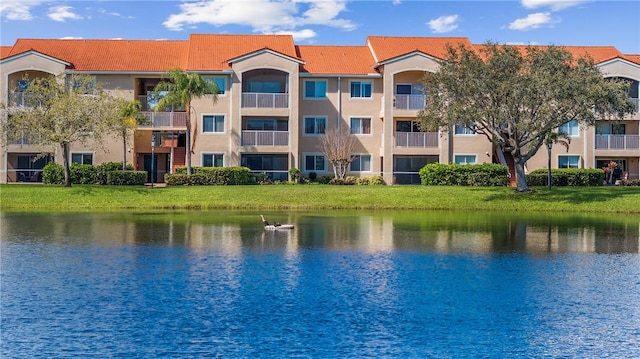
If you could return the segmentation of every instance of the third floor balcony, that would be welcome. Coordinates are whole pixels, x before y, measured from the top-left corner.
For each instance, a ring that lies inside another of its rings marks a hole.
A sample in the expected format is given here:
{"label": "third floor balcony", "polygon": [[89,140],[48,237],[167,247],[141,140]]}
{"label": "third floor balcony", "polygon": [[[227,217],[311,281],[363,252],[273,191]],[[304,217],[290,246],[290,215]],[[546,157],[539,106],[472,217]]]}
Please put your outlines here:
{"label": "third floor balcony", "polygon": [[270,69],[255,69],[242,74],[242,90],[241,107],[246,108],[285,109],[289,107],[289,74],[278,70]]}

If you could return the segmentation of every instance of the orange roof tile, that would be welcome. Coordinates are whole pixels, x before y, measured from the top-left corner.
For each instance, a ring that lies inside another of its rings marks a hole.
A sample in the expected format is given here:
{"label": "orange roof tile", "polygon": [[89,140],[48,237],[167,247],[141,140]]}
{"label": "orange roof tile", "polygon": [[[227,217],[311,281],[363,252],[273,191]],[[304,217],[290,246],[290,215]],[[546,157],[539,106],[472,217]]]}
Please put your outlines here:
{"label": "orange roof tile", "polygon": [[[575,58],[589,57],[596,63],[600,63],[621,56],[621,54],[614,46],[558,46],[571,54]],[[543,45],[509,45],[524,52],[528,47],[545,48],[549,46]],[[483,50],[487,46],[484,44],[475,44],[476,49]]]}
{"label": "orange roof tile", "polygon": [[189,42],[189,57],[187,66],[187,70],[194,71],[218,71],[231,69],[229,60],[264,49],[268,49],[292,58],[298,58],[295,49],[292,35],[242,35],[220,34],[191,34]]}
{"label": "orange roof tile", "polygon": [[188,51],[188,41],[125,40],[72,40],[50,39],[18,39],[12,48],[8,56],[12,56],[30,51],[35,51],[70,63],[72,68],[78,71],[109,71],[132,72],[138,71],[149,72],[161,72],[177,67],[185,68]]}
{"label": "orange roof tile", "polygon": [[440,38],[430,37],[403,37],[381,36],[369,36],[366,41],[370,46],[378,63],[380,63],[407,54],[418,51],[430,56],[441,59],[445,58],[447,54],[447,45],[457,46],[462,45],[473,49],[473,46],[467,38],[455,37],[444,37]]}
{"label": "orange roof tile", "polygon": [[374,69],[375,61],[369,49],[365,46],[322,46],[309,45],[305,46],[297,46],[299,55],[305,63],[301,71],[313,74],[334,74],[357,75],[365,75],[378,72]]}
{"label": "orange roof tile", "polygon": [[9,54],[12,48],[12,46],[0,46],[0,59],[3,59],[9,56]]}
{"label": "orange roof tile", "polygon": [[640,65],[640,54],[626,54],[622,55],[622,58],[634,63]]}

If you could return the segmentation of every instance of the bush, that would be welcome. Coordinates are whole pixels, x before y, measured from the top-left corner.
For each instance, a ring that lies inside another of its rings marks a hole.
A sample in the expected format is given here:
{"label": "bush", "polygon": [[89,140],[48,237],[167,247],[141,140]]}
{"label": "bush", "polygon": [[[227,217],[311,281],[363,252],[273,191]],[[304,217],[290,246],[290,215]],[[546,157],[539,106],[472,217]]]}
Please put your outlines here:
{"label": "bush", "polygon": [[621,183],[622,186],[640,186],[640,179],[635,179],[631,180],[623,180]]}
{"label": "bush", "polygon": [[506,165],[488,163],[484,164],[469,165],[449,164],[432,163],[424,166],[419,172],[422,185],[448,185],[471,186],[506,186],[508,183],[508,169]]}
{"label": "bush", "polygon": [[169,174],[165,175],[165,182],[169,185],[244,185],[256,183],[255,176],[252,175],[248,167],[192,167],[192,175],[186,178],[186,167],[178,167],[175,174]]}
{"label": "bush", "polygon": [[343,180],[339,179],[333,178],[330,180],[329,184],[334,185],[355,185],[357,181],[357,178],[353,176],[346,176]]}
{"label": "bush", "polygon": [[78,164],[74,163],[70,165],[71,180],[72,184],[97,184],[97,171],[95,166],[86,164]]}
{"label": "bush", "polygon": [[[108,184],[107,176],[109,171],[122,171],[122,162],[105,162],[96,166],[96,182],[99,184],[104,185]],[[126,164],[126,170],[133,171],[134,169],[132,164]]]}
{"label": "bush", "polygon": [[288,171],[290,178],[290,180],[297,183],[300,177],[300,170],[296,168],[292,168]]}
{"label": "bush", "polygon": [[367,177],[360,177],[356,179],[356,185],[384,185],[385,183],[383,177],[379,175],[373,175],[375,176]]}
{"label": "bush", "polygon": [[[599,186],[603,185],[605,173],[600,169],[551,169],[552,179],[552,186]],[[526,175],[527,186],[548,186],[548,169],[537,169]]]}
{"label": "bush", "polygon": [[322,175],[318,180],[319,183],[324,184],[329,184],[334,178],[334,176],[332,175]]}
{"label": "bush", "polygon": [[310,172],[308,176],[308,177],[311,182],[315,182],[317,178],[317,173],[315,172]]}
{"label": "bush", "polygon": [[42,176],[44,184],[51,184],[60,185],[64,184],[64,170],[63,166],[52,161],[46,164],[43,168]]}
{"label": "bush", "polygon": [[126,171],[118,170],[106,172],[106,185],[144,185],[146,181],[147,177],[147,171],[138,171],[128,170]]}

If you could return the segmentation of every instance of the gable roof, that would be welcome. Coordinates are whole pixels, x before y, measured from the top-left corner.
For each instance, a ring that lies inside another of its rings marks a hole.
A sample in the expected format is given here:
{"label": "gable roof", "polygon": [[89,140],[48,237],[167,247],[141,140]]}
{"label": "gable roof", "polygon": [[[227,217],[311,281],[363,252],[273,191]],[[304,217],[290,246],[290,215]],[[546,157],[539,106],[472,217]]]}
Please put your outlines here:
{"label": "gable roof", "polygon": [[311,74],[356,75],[367,75],[378,72],[374,68],[375,61],[369,49],[365,46],[324,46],[308,45],[306,46],[296,46],[299,55],[305,62],[301,71]]}
{"label": "gable roof", "polygon": [[172,68],[185,66],[188,53],[188,41],[122,40],[71,40],[49,39],[18,39],[9,52],[8,57],[15,56],[30,51],[34,51],[70,63],[69,67],[79,71],[133,72],[137,71],[150,72],[161,72]]}
{"label": "gable roof", "polygon": [[621,56],[624,59],[634,63],[640,65],[640,54],[625,54]]}
{"label": "gable roof", "polygon": [[233,59],[261,50],[267,49],[272,51],[292,58],[299,59],[295,50],[293,39],[292,35],[236,35],[214,34],[190,34],[188,53],[189,57],[186,69],[190,71],[216,71],[231,70],[229,60]]}
{"label": "gable roof", "polygon": [[0,59],[3,59],[9,56],[9,54],[12,48],[12,46],[0,46]]}
{"label": "gable roof", "polygon": [[[586,57],[590,57],[596,64],[613,59],[622,55],[619,50],[612,46],[573,46],[551,45],[508,45],[517,49],[522,53],[525,53],[526,49],[530,47],[542,49],[552,46],[563,49],[571,54],[576,59]],[[487,45],[483,44],[474,44],[477,50],[481,51],[487,48]]]}
{"label": "gable roof", "polygon": [[380,63],[411,53],[419,52],[440,59],[444,59],[447,54],[447,46],[450,45],[456,47],[460,45],[467,47],[473,50],[474,48],[470,41],[466,38],[458,37],[403,37],[381,36],[368,36],[367,43],[373,54],[376,62]]}

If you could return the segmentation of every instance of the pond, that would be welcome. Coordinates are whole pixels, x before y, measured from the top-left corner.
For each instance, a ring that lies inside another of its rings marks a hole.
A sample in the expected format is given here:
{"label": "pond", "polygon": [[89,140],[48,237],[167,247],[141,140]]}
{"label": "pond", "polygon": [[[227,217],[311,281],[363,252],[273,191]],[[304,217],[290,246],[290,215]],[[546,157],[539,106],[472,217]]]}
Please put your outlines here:
{"label": "pond", "polygon": [[326,213],[288,212],[263,213],[268,220],[294,224],[294,230],[265,232],[257,212],[237,211],[151,213],[0,213],[0,276],[0,356],[4,358],[125,357],[137,358],[160,357],[349,357],[455,358],[460,357],[635,357],[640,351],[640,219],[633,217],[556,214],[548,215],[453,212],[401,212],[333,211]]}

